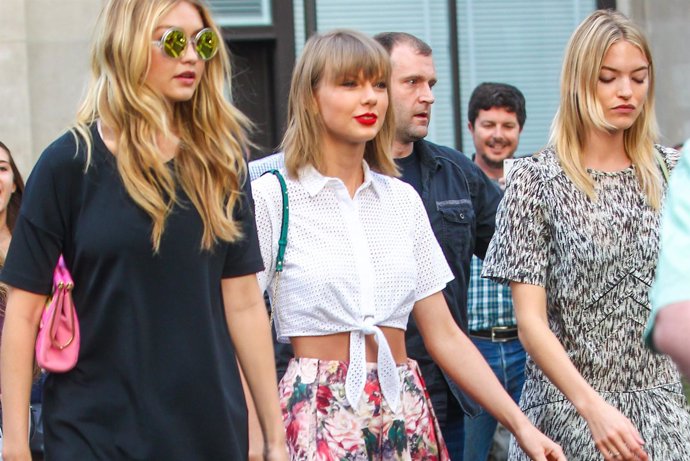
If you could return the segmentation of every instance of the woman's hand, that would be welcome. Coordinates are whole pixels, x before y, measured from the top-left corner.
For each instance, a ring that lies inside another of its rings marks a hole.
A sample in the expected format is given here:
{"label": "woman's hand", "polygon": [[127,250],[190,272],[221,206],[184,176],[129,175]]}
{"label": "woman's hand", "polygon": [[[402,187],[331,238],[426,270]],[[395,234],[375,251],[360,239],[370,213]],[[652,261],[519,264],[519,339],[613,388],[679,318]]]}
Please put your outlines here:
{"label": "woman's hand", "polygon": [[266,447],[265,461],[289,461],[290,459],[288,454],[286,445],[284,443],[279,445],[270,445]]}
{"label": "woman's hand", "polygon": [[648,457],[643,447],[644,441],[630,420],[614,407],[607,403],[603,398],[599,397],[590,407],[580,412],[587,422],[596,446],[603,455],[606,461],[647,461]]}
{"label": "woman's hand", "polygon": [[263,461],[264,459],[263,438],[259,429],[259,433],[260,437],[255,437],[255,432],[250,429],[249,434],[249,440],[248,461]]}
{"label": "woman's hand", "polygon": [[560,446],[543,434],[531,424],[526,424],[524,429],[518,431],[514,434],[518,443],[524,452],[534,461],[566,461],[566,458]]}
{"label": "woman's hand", "polygon": [[2,455],[0,458],[5,461],[31,461],[32,459],[31,453],[29,449],[28,440],[18,445],[10,443],[9,444],[7,440],[3,440]]}

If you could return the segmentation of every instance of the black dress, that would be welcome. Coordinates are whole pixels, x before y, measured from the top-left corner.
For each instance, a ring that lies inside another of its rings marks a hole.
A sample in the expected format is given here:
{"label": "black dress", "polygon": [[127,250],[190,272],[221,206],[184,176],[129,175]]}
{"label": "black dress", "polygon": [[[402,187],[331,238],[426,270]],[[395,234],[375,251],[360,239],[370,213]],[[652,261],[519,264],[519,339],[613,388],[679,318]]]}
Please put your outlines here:
{"label": "black dress", "polygon": [[30,176],[2,278],[5,283],[35,293],[50,294],[53,269],[61,251],[75,281],[74,298],[81,326],[81,348],[77,367],[67,373],[48,376],[44,396],[46,458],[52,461],[81,459],[132,460],[246,460],[247,446],[246,410],[235,357],[225,319],[220,279],[254,273],[264,268],[258,247],[249,180],[245,183],[243,198],[235,214],[243,226],[244,238],[236,243],[217,244],[212,251],[200,250],[203,222],[186,195],[178,188],[179,201],[168,218],[158,254],[152,251],[150,218],[129,197],[117,172],[116,161],[93,128],[94,146],[91,167],[84,173],[85,154],[68,132],[45,150]]}

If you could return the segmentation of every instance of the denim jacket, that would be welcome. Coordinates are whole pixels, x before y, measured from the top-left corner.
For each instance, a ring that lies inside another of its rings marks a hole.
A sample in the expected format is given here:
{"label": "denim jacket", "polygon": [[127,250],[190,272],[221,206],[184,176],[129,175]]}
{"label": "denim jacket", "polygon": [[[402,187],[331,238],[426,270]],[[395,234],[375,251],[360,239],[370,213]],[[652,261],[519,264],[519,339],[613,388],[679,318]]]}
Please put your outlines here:
{"label": "denim jacket", "polygon": [[[420,194],[430,220],[432,228],[455,277],[444,289],[443,293],[453,317],[463,331],[467,332],[467,298],[471,258],[473,253],[483,260],[495,228],[495,215],[501,196],[500,189],[468,158],[456,150],[421,140],[414,143],[414,151],[420,157],[422,188]],[[445,421],[448,402],[449,388],[467,415],[474,416],[480,411],[478,405],[467,398],[433,361],[426,349],[413,318],[410,316],[406,336],[407,354],[419,363],[425,381],[437,416],[442,425]]]}

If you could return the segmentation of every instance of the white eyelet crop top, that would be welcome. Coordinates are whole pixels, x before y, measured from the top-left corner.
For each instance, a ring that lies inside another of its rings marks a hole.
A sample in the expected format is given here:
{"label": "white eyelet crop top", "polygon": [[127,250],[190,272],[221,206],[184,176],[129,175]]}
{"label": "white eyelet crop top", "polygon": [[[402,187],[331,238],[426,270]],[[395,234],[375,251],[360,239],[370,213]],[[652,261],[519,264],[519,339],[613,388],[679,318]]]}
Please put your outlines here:
{"label": "white eyelet crop top", "polygon": [[[355,409],[364,388],[366,376],[365,335],[375,335],[378,345],[378,373],[384,397],[393,410],[397,409],[400,393],[398,372],[388,344],[379,326],[406,329],[409,315],[415,302],[442,290],[453,277],[430,226],[428,218],[420,198],[412,187],[397,179],[372,172],[364,161],[364,181],[352,199],[341,179],[323,176],[311,166],[302,169],[297,180],[285,175],[289,200],[289,225],[284,267],[279,281],[274,319],[279,342],[287,342],[292,336],[318,336],[350,331],[349,367],[346,382],[346,398]],[[258,233],[265,271],[258,274],[260,287],[273,296],[276,257],[282,217],[282,198],[278,180],[272,175],[265,175],[252,183]]]}

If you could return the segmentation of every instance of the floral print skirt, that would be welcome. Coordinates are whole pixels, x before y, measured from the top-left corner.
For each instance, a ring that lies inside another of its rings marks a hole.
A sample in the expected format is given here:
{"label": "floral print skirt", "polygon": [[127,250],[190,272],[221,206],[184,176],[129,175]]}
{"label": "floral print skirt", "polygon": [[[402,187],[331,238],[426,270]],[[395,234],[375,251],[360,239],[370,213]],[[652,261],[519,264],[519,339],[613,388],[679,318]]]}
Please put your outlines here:
{"label": "floral print skirt", "polygon": [[412,360],[398,367],[401,385],[401,403],[397,412],[392,411],[382,396],[375,364],[367,364],[367,380],[357,408],[351,407],[345,396],[345,384],[348,362],[330,361],[307,358],[296,358],[291,361],[279,387],[281,406],[291,460],[313,461],[450,461],[423,379],[416,362]]}

